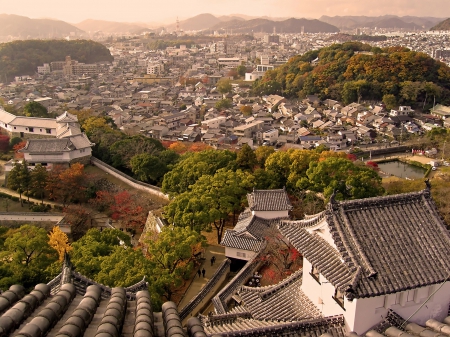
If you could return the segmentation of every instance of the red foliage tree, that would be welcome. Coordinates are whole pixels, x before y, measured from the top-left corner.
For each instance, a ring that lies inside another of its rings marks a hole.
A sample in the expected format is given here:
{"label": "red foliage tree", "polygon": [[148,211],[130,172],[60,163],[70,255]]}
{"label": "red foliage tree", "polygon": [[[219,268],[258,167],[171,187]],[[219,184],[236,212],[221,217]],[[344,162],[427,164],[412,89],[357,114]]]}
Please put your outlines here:
{"label": "red foliage tree", "polygon": [[1,135],[0,133],[0,151],[3,152],[7,152],[9,148],[9,143],[10,137],[7,135]]}
{"label": "red foliage tree", "polygon": [[24,158],[24,154],[19,152],[18,151],[25,147],[27,143],[27,141],[23,141],[13,146],[13,149],[15,153],[15,158],[18,159]]}
{"label": "red foliage tree", "polygon": [[148,213],[148,209],[143,205],[139,202],[140,198],[136,195],[131,194],[127,191],[122,191],[114,196],[114,204],[110,208],[112,212],[112,219],[119,221],[123,227],[132,229],[136,230],[144,227],[147,217]]}
{"label": "red foliage tree", "polygon": [[89,202],[96,210],[100,212],[111,211],[111,207],[115,204],[115,200],[114,196],[111,192],[107,191],[97,191],[96,193],[96,197],[92,199],[89,200]]}
{"label": "red foliage tree", "polygon": [[375,170],[379,170],[378,164],[376,162],[372,161],[369,161],[365,164],[368,166],[374,169]]}

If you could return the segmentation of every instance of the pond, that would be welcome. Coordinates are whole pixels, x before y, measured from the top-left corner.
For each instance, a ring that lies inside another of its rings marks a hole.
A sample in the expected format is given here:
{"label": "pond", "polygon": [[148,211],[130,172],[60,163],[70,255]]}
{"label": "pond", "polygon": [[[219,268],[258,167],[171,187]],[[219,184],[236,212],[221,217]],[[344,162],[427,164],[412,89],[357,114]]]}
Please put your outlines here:
{"label": "pond", "polygon": [[393,175],[401,178],[410,179],[420,179],[424,177],[426,169],[398,161],[390,161],[392,162],[379,163],[378,166],[381,172],[389,175]]}

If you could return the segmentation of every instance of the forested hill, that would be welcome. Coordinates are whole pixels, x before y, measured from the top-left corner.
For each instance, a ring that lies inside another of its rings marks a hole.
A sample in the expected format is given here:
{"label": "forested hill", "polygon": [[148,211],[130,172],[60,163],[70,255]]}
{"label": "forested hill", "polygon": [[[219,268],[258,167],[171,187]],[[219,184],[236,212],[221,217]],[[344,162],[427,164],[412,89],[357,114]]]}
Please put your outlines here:
{"label": "forested hill", "polygon": [[398,104],[412,105],[428,103],[435,97],[436,101],[443,103],[450,103],[450,68],[443,63],[435,60],[423,53],[411,51],[407,48],[397,47],[382,49],[357,42],[349,42],[342,44],[337,44],[291,58],[286,64],[272,71],[267,72],[261,80],[255,82],[253,87],[255,94],[267,94],[276,93],[291,97],[303,97],[307,95],[318,94],[322,99],[329,98],[349,103],[358,101],[358,97],[363,100],[380,100],[387,97],[391,100],[395,99]]}
{"label": "forested hill", "polygon": [[447,19],[441,22],[435,26],[430,29],[432,31],[450,31],[450,18]]}
{"label": "forested hill", "polygon": [[72,41],[60,40],[27,40],[23,41],[17,41],[0,44],[0,78],[4,79],[5,73],[10,81],[13,76],[22,75],[33,75],[37,70],[37,66],[55,61],[64,61],[66,56],[70,56],[74,60],[85,63],[92,63],[106,61],[112,61],[113,59],[108,49],[102,44],[89,40],[76,40]]}

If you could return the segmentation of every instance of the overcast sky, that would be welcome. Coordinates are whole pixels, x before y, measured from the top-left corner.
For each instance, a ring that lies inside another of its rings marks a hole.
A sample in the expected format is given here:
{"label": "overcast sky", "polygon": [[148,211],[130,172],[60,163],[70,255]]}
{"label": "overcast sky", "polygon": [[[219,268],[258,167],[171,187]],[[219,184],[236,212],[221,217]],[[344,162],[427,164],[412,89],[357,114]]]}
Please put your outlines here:
{"label": "overcast sky", "polygon": [[23,15],[33,18],[51,18],[58,19],[73,23],[77,23],[86,19],[96,19],[112,21],[135,22],[162,22],[168,19],[174,20],[177,16],[181,19],[190,17],[203,13],[210,13],[216,15],[227,15],[236,13],[254,16],[295,17],[318,18],[322,15],[334,16],[339,15],[358,15],[375,16],[389,14],[403,16],[407,15],[420,16],[450,17],[450,0],[309,0],[78,0],[72,1],[50,0],[0,0],[0,13]]}

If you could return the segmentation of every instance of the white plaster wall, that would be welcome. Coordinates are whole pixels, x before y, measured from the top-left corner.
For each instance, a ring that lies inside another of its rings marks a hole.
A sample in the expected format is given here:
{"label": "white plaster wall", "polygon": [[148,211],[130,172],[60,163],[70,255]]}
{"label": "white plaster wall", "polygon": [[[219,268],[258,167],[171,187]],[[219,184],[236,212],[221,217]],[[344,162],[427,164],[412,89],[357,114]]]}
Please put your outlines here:
{"label": "white plaster wall", "polygon": [[323,239],[331,246],[335,249],[337,250],[337,248],[335,244],[325,218],[316,225],[305,229],[311,234],[315,234],[319,236]]}
{"label": "white plaster wall", "polygon": [[[225,256],[228,257],[243,260],[248,261],[253,258],[256,254],[256,252],[240,249],[233,248],[229,247],[225,247]],[[237,255],[238,251],[240,253],[245,253],[245,257],[239,256]]]}
{"label": "white plaster wall", "polygon": [[310,262],[303,258],[303,271],[302,290],[317,307],[325,317],[330,316],[348,313],[354,313],[355,307],[354,303],[345,300],[344,306],[345,310],[333,299],[335,288],[321,273],[319,277],[320,285],[310,274],[312,266]]}
{"label": "white plaster wall", "polygon": [[[388,309],[391,309],[402,317],[406,319],[412,315],[440,285],[435,285],[430,287],[424,287],[395,294],[388,295],[369,298],[364,298],[355,300],[356,306],[356,315],[353,322],[345,317],[349,324],[349,328],[358,334],[362,334],[379,322],[386,316]],[[428,319],[433,318],[440,321],[447,316],[450,299],[450,283],[446,282],[411,319],[410,321],[423,326]]]}
{"label": "white plaster wall", "polygon": [[252,211],[252,214],[261,218],[266,219],[273,219],[277,218],[288,217],[288,212],[287,210],[285,211]]}
{"label": "white plaster wall", "polygon": [[[33,126],[34,130],[33,132],[29,132],[28,127],[21,126],[15,125],[17,126],[10,126],[9,124],[7,129],[11,132],[22,132],[28,134],[46,135],[49,136],[56,136],[56,129],[48,127],[43,127]],[[50,129],[51,133],[50,134],[46,133],[46,129]]]}

